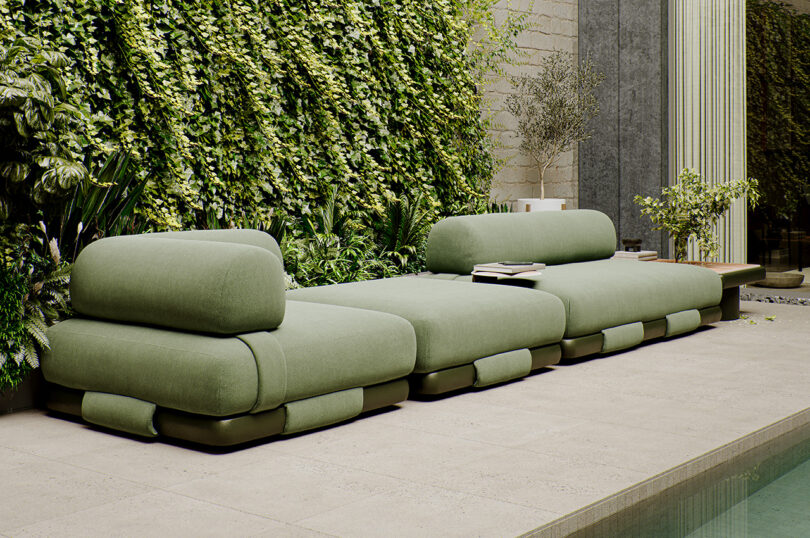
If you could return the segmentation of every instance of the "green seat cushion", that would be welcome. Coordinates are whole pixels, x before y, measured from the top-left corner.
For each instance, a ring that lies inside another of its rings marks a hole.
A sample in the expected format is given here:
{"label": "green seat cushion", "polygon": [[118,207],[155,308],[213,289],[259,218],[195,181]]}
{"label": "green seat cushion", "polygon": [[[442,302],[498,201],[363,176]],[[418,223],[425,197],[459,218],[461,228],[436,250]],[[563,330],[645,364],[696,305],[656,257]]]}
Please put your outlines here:
{"label": "green seat cushion", "polygon": [[209,336],[140,326],[83,319],[71,319],[56,324],[47,330],[51,348],[43,356],[41,364],[43,375],[47,381],[70,388],[128,396],[176,410],[215,416],[223,416],[250,411],[257,399],[258,377],[254,358],[249,348],[237,338]]}
{"label": "green seat cushion", "polygon": [[623,260],[599,260],[546,267],[541,276],[532,278],[535,288],[553,294],[562,299],[566,313],[566,337],[570,338],[598,333],[603,329],[631,323],[661,319],[672,313],[718,305],[722,297],[722,285],[720,277],[712,270],[685,264],[672,264]]}
{"label": "green seat cushion", "polygon": [[171,232],[160,232],[141,235],[145,238],[172,239],[224,242],[255,246],[270,251],[283,263],[282,253],[275,239],[268,233],[252,229],[225,229],[221,230],[198,230]]}
{"label": "green seat cushion", "polygon": [[475,264],[502,261],[517,261],[540,262],[551,265],[607,258],[614,254],[616,246],[616,234],[612,221],[603,213],[591,210],[570,210],[517,213],[488,214],[451,217],[436,223],[430,231],[427,247],[427,270],[436,273],[470,274]]}
{"label": "green seat cushion", "polygon": [[410,374],[415,361],[416,337],[408,321],[389,314],[328,305],[297,303],[291,305],[281,327],[273,331],[223,337],[188,333],[141,326],[82,319],[73,319],[58,323],[47,330],[52,346],[42,359],[42,370],[46,380],[70,388],[121,395],[157,404],[162,407],[211,416],[223,416],[268,410],[287,402],[347,389],[386,382]]}
{"label": "green seat cushion", "polygon": [[424,373],[468,363],[480,358],[521,348],[531,348],[559,341],[564,331],[564,311],[561,302],[554,296],[528,289],[410,277],[402,277],[292,290],[287,293],[289,304],[299,301],[340,305],[391,313],[406,319],[412,324],[416,334],[417,354],[415,372]]}
{"label": "green seat cushion", "polygon": [[148,240],[141,236],[124,236],[104,239],[92,243],[81,252],[72,271],[70,289],[73,306],[77,312],[95,318],[153,325],[184,330],[222,334],[233,334],[276,328],[284,318],[284,274],[279,258],[264,248],[234,243],[153,238]]}
{"label": "green seat cushion", "polygon": [[416,338],[413,328],[406,320],[391,314],[324,304],[314,304],[289,301],[284,322],[279,328],[271,333],[278,341],[286,357],[287,379],[287,401],[297,400],[334,391],[380,383],[406,376],[412,371],[416,358]]}

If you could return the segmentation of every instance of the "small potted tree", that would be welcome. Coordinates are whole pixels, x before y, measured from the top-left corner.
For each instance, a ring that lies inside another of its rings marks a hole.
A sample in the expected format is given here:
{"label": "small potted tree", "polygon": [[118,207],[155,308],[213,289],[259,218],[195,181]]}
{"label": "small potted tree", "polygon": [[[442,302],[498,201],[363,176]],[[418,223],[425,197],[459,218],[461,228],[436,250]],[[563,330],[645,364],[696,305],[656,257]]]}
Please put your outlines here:
{"label": "small potted tree", "polygon": [[745,196],[751,205],[755,205],[759,197],[758,184],[756,179],[751,178],[725,182],[710,187],[698,172],[685,168],[679,175],[677,184],[663,189],[661,198],[634,196],[634,202],[641,206],[641,214],[649,216],[654,225],[653,230],[666,230],[673,239],[675,262],[682,262],[686,258],[689,239],[693,239],[699,250],[701,260],[716,256],[719,246],[713,234],[714,226],[722,215],[726,213],[735,199]]}
{"label": "small potted tree", "polygon": [[[517,120],[517,130],[521,138],[520,149],[531,157],[537,167],[539,174],[540,200],[545,200],[544,177],[548,167],[555,163],[562,153],[571,149],[578,143],[589,138],[592,134],[587,128],[588,122],[600,112],[594,91],[604,78],[603,74],[597,73],[589,59],[577,65],[572,55],[561,50],[557,50],[543,60],[538,74],[531,76],[519,76],[512,79],[513,93],[506,100],[507,109]],[[560,209],[565,199],[548,199],[548,203],[534,202],[531,209]]]}

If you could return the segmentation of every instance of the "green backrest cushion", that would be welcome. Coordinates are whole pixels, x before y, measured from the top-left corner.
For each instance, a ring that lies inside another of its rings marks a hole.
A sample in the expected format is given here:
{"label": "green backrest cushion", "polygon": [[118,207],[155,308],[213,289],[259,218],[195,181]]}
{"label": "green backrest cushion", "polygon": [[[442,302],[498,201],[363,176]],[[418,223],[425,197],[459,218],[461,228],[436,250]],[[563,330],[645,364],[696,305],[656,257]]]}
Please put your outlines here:
{"label": "green backrest cushion", "polygon": [[518,213],[508,213],[473,215],[447,218],[434,225],[429,235],[427,249],[427,269],[435,273],[470,274],[475,264],[502,261],[523,261],[540,262],[552,265],[608,258],[614,254],[616,246],[616,233],[613,223],[607,215],[593,210],[567,210]]}
{"label": "green backrest cushion", "polygon": [[70,289],[73,306],[78,313],[95,318],[145,324],[204,333],[231,334],[273,329],[282,324],[285,308],[285,286],[281,260],[266,249],[249,245],[225,242],[151,238],[147,235],[105,238],[90,244],[79,255],[72,272]]}
{"label": "green backrest cushion", "polygon": [[275,239],[268,233],[253,229],[224,229],[220,230],[200,230],[165,232],[161,232],[146,234],[143,237],[152,238],[192,240],[235,243],[256,246],[267,250],[274,254],[283,263],[283,257],[279,246]]}

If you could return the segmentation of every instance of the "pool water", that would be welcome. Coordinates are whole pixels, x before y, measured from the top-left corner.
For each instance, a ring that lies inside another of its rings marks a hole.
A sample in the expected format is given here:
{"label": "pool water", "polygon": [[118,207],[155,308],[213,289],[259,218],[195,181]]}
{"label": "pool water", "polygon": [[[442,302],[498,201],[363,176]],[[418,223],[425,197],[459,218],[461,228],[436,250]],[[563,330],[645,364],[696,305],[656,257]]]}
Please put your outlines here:
{"label": "pool water", "polygon": [[[769,483],[763,486],[687,535],[696,538],[707,538],[735,536],[793,538],[810,536],[810,461],[805,461]],[[756,485],[756,477],[749,477],[752,486]]]}
{"label": "pool water", "polygon": [[[660,537],[719,538],[750,537],[787,538],[810,537],[810,421],[804,425],[758,446],[744,451],[687,480],[670,487],[651,497],[638,502],[568,535],[581,538]],[[542,528],[536,536],[544,536]]]}

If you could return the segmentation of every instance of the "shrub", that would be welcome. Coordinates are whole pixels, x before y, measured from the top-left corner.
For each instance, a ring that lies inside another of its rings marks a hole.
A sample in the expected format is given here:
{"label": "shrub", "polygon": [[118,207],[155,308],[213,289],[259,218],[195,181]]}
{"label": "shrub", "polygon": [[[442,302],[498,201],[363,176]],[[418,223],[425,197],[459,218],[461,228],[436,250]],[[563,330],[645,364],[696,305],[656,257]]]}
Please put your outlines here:
{"label": "shrub", "polygon": [[57,240],[48,238],[44,223],[37,228],[21,225],[13,229],[3,228],[2,233],[8,239],[2,250],[0,262],[0,279],[4,285],[0,307],[2,318],[0,338],[0,391],[14,386],[34,368],[38,367],[40,354],[50,346],[45,330],[69,310],[69,295],[68,288],[70,265],[61,260]]}
{"label": "shrub", "polygon": [[68,99],[64,70],[68,64],[67,57],[60,52],[44,46],[39,40],[29,37],[19,37],[10,42],[0,39],[0,222],[33,224],[32,219],[38,210],[59,202],[74,186],[87,178],[87,171],[81,161],[81,133],[83,126],[83,114]]}
{"label": "shrub", "polygon": [[759,197],[757,180],[752,178],[726,182],[710,187],[700,174],[685,168],[678,177],[678,182],[674,185],[663,189],[661,198],[634,196],[634,202],[641,205],[641,215],[648,215],[655,225],[653,229],[668,231],[674,242],[674,257],[676,262],[685,260],[689,239],[693,237],[700,252],[701,259],[716,255],[719,246],[713,232],[718,219],[728,210],[735,199],[745,196],[750,204],[755,205]]}

